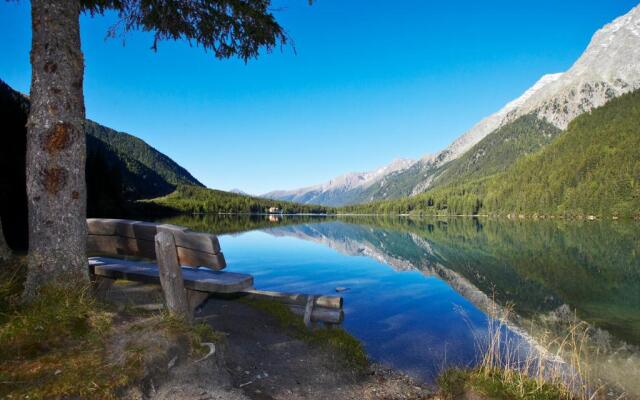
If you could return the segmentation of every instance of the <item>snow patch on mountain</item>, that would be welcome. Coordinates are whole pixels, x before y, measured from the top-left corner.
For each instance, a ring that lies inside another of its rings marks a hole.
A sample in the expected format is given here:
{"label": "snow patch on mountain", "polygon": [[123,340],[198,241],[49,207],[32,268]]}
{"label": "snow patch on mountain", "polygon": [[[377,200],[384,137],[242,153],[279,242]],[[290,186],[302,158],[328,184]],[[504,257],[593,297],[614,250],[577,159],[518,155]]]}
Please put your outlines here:
{"label": "snow patch on mountain", "polygon": [[290,190],[279,190],[270,192],[262,195],[261,197],[276,199],[281,199],[306,203],[311,204],[330,194],[337,194],[357,190],[363,190],[380,181],[390,174],[404,170],[412,166],[417,161],[408,159],[396,159],[389,164],[372,171],[366,172],[354,172],[345,174],[332,179],[324,183],[298,189]]}

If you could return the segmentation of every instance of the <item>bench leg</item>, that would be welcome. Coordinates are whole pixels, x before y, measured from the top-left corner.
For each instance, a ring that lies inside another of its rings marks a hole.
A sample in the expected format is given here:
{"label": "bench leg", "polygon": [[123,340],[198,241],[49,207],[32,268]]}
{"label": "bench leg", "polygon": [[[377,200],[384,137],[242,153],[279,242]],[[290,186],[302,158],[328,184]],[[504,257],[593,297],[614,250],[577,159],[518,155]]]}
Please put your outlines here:
{"label": "bench leg", "polygon": [[197,291],[188,289],[186,289],[188,305],[192,316],[194,316],[196,311],[198,307],[204,303],[208,298],[210,294],[206,292]]}
{"label": "bench leg", "polygon": [[109,278],[98,276],[91,274],[90,278],[94,294],[98,297],[104,297],[109,291],[113,285],[114,280]]}

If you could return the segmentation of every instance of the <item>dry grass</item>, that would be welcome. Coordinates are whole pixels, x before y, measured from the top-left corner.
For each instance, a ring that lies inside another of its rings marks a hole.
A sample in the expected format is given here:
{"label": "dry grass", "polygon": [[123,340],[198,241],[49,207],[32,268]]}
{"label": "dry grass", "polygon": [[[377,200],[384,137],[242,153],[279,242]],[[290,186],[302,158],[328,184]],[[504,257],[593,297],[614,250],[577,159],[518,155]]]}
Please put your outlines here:
{"label": "dry grass", "polygon": [[590,327],[584,323],[573,323],[562,337],[542,337],[535,341],[523,341],[521,337],[514,335],[507,324],[509,317],[510,309],[502,309],[489,313],[496,318],[490,318],[487,338],[476,338],[477,345],[482,355],[479,365],[475,369],[469,370],[456,369],[445,371],[439,379],[438,383],[445,397],[453,398],[462,392],[469,390],[495,399],[568,400],[590,400],[599,399],[602,391],[602,387],[593,387],[587,368],[588,358],[587,346]]}
{"label": "dry grass", "polygon": [[88,287],[72,290],[49,287],[42,290],[40,296],[28,306],[19,303],[26,266],[24,257],[19,257],[0,265],[0,398],[16,399],[20,398],[41,399],[73,398],[109,399],[121,397],[129,387],[141,381],[150,369],[150,362],[162,358],[165,350],[180,340],[186,339],[194,356],[200,356],[202,351],[207,351],[199,343],[221,340],[221,336],[206,325],[190,326],[184,322],[173,319],[163,313],[143,312],[139,311],[129,312],[126,307],[117,312],[118,307],[95,299]]}
{"label": "dry grass", "polygon": [[113,325],[114,314],[93,299],[85,287],[72,291],[45,287],[38,298],[28,305],[21,305],[19,301],[25,265],[23,257],[1,266],[0,289],[2,296],[0,327],[0,398],[66,398],[70,397],[95,398],[115,398],[121,389],[139,377],[140,366],[134,354],[127,354],[126,363],[117,365],[106,362],[106,343]]}

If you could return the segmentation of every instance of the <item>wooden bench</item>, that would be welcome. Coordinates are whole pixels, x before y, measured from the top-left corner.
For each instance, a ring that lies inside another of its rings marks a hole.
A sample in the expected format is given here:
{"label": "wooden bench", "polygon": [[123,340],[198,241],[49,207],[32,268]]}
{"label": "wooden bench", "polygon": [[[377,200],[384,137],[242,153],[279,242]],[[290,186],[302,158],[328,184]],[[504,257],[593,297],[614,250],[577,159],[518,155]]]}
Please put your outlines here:
{"label": "wooden bench", "polygon": [[180,226],[118,219],[87,219],[88,230],[87,251],[89,257],[89,270],[97,287],[109,287],[115,278],[161,285],[170,312],[192,319],[194,310],[212,294],[232,294],[257,298],[267,298],[287,304],[295,312],[303,312],[305,323],[313,321],[340,323],[344,315],[342,311],[343,301],[340,296],[313,296],[253,290],[253,276],[246,274],[220,271],[227,266],[217,238],[211,234],[194,232]]}
{"label": "wooden bench", "polygon": [[[104,280],[123,279],[148,283],[161,284],[167,306],[172,313],[192,318],[194,310],[212,293],[234,293],[253,287],[253,279],[251,275],[219,271],[227,266],[216,236],[204,233],[193,232],[185,228],[171,225],[116,219],[88,219],[87,254],[94,256],[89,258],[90,272],[99,286],[105,286]],[[112,258],[113,256],[134,257],[139,260]]]}

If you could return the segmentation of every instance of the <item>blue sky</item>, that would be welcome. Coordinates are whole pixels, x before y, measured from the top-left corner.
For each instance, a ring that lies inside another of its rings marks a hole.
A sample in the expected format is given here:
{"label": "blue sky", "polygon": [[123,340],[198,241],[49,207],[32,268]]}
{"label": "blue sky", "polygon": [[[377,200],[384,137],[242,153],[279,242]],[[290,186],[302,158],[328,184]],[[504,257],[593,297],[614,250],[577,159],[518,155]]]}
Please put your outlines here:
{"label": "blue sky", "polygon": [[[81,18],[82,44],[85,55],[85,98],[88,117],[107,126],[136,135],[179,162],[209,187],[224,189],[238,188],[257,194],[274,189],[292,188],[319,183],[344,172],[370,170],[399,157],[414,158],[438,151],[478,121],[522,93],[543,74],[564,71],[576,60],[598,28],[630,10],[638,1],[614,0],[541,0],[533,2],[505,1],[434,1],[318,0],[310,7],[305,0],[275,0],[273,5],[278,19],[295,41],[296,52],[289,46],[245,64],[238,60],[219,60],[186,42],[162,42],[157,52],[150,51],[151,35],[135,32],[122,39],[105,39],[106,30],[114,23],[114,15]],[[29,1],[0,2],[0,77],[19,91],[28,92],[30,76],[30,28]]]}

